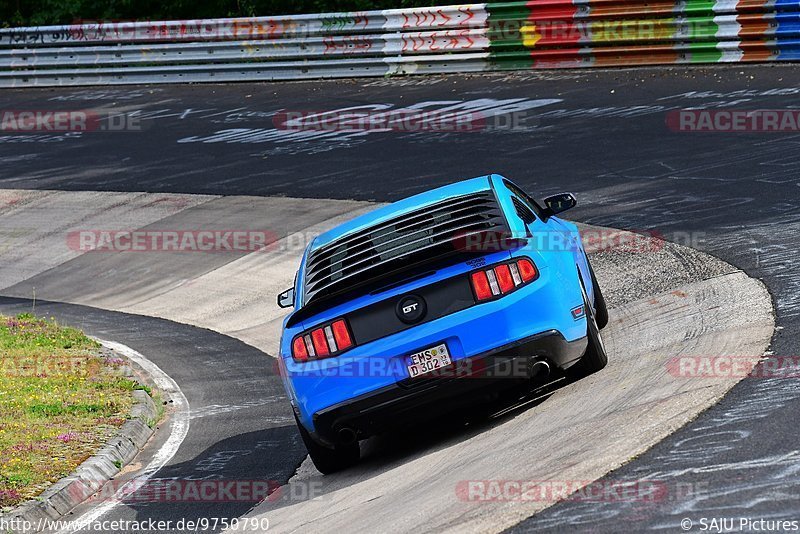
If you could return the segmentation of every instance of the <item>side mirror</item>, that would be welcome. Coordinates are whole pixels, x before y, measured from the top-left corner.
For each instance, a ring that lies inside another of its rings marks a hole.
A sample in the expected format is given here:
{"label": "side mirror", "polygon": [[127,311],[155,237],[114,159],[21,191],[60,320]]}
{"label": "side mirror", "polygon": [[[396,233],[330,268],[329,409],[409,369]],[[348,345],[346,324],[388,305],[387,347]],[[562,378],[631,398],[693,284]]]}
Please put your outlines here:
{"label": "side mirror", "polygon": [[562,194],[553,195],[546,198],[544,200],[548,217],[559,214],[572,208],[577,205],[577,199],[570,193],[560,193]]}
{"label": "side mirror", "polygon": [[277,300],[278,306],[282,308],[289,308],[294,306],[295,292],[295,288],[290,288],[283,292],[278,295]]}

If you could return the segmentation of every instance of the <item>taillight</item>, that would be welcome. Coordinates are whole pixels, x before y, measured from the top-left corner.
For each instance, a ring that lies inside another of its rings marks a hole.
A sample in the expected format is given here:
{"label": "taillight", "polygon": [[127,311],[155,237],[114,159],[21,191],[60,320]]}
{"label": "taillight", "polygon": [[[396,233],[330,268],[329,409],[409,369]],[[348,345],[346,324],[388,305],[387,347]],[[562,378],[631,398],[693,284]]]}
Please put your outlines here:
{"label": "taillight", "polygon": [[296,337],[292,344],[292,357],[299,362],[336,356],[355,345],[345,319],[338,319],[332,323],[323,325]]}
{"label": "taillight", "polygon": [[332,327],[335,341],[339,350],[345,350],[351,347],[353,344],[348,328],[344,320],[339,320],[333,323]]}
{"label": "taillight", "polygon": [[328,347],[328,342],[325,335],[323,329],[317,329],[312,331],[311,335],[314,347],[316,353],[318,358],[324,357],[330,354],[330,350]]}
{"label": "taillight", "polygon": [[530,259],[525,258],[509,263],[505,263],[473,273],[471,279],[473,290],[478,301],[489,300],[509,293],[524,285],[538,278],[538,270]]}
{"label": "taillight", "polygon": [[527,259],[523,259],[517,262],[517,263],[523,282],[528,282],[533,280],[538,277],[538,272],[533,262]]}
{"label": "taillight", "polygon": [[308,351],[306,347],[305,342],[302,336],[299,336],[294,339],[293,346],[293,356],[296,360],[301,361],[307,361],[309,356]]}
{"label": "taillight", "polygon": [[515,284],[512,278],[509,266],[507,265],[498,265],[494,270],[497,277],[500,290],[503,293],[507,293],[515,288]]}
{"label": "taillight", "polygon": [[472,284],[478,300],[483,300],[491,298],[493,295],[489,285],[488,279],[486,274],[483,270],[472,274]]}

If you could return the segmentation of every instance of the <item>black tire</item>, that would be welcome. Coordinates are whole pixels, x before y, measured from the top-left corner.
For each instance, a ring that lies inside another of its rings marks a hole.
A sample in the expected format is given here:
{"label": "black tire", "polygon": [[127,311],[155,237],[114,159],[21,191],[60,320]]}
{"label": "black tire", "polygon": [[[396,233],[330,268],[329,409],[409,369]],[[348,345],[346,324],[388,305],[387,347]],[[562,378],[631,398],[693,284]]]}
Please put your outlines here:
{"label": "black tire", "polygon": [[608,325],[609,317],[607,306],[599,284],[597,280],[593,268],[589,262],[589,267],[592,283],[594,290],[594,303],[595,317],[597,325],[600,330],[604,329]]}
{"label": "black tire", "polygon": [[360,448],[357,441],[348,445],[338,445],[334,448],[329,448],[322,445],[315,441],[304,427],[295,417],[300,434],[307,449],[310,457],[316,468],[323,474],[329,474],[344,470],[358,463],[360,456]]}
{"label": "black tire", "polygon": [[608,364],[608,357],[593,308],[589,305],[587,293],[581,284],[586,311],[588,344],[587,349],[580,361],[569,370],[571,375],[575,378],[580,378],[587,376],[603,369]]}

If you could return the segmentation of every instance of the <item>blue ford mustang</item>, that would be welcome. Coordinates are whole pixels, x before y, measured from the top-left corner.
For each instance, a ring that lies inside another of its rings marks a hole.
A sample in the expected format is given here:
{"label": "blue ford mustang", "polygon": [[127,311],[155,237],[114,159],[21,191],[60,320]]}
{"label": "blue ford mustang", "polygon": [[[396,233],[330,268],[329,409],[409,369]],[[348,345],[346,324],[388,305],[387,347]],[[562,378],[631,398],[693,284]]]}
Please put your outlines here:
{"label": "blue ford mustang", "polygon": [[600,332],[608,320],[605,303],[575,226],[555,216],[577,203],[571,193],[548,197],[541,206],[509,180],[494,174],[449,185],[390,204],[343,224],[315,238],[304,253],[294,287],[278,296],[279,305],[295,309],[285,320],[280,355],[281,374],[303,438],[314,464],[323,474],[338,471],[359,461],[359,441],[383,431],[485,400],[484,394],[537,382],[553,368],[584,374],[602,369],[608,361]]}

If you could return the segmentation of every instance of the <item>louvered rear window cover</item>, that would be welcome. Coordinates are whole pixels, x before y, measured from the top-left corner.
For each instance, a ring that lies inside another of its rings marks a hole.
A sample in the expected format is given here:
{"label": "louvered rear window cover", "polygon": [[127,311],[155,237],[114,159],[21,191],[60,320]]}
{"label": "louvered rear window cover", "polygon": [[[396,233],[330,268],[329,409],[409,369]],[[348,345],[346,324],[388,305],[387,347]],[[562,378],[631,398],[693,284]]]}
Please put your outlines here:
{"label": "louvered rear window cover", "polygon": [[455,240],[473,234],[489,231],[508,232],[509,226],[492,190],[451,198],[413,211],[376,225],[342,237],[312,252],[308,259],[304,284],[306,303],[327,296],[336,294],[428,264],[436,262],[448,256],[465,252],[457,247]]}

